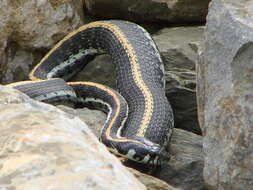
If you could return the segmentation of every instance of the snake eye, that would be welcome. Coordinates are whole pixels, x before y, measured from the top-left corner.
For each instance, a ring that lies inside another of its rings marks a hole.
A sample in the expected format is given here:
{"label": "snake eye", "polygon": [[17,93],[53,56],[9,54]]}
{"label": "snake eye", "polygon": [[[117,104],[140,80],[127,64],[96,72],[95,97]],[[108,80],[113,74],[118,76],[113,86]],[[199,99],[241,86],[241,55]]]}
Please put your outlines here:
{"label": "snake eye", "polygon": [[118,154],[127,158],[134,161],[145,164],[152,165],[161,165],[159,164],[163,162],[163,160],[168,160],[167,152],[158,144],[154,143],[147,139],[138,137],[130,137],[133,139],[127,143],[117,143],[113,150],[117,150]]}
{"label": "snake eye", "polygon": [[165,163],[169,161],[169,155],[167,151],[158,144],[154,144],[153,142],[153,144],[150,148],[150,149],[152,153],[151,154],[152,156],[150,157],[149,164],[152,165],[162,165],[160,164]]}
{"label": "snake eye", "polygon": [[150,165],[161,165],[159,164],[167,160],[168,160],[167,152],[164,152],[160,145],[152,143],[152,146],[150,143],[148,149],[146,146],[143,153],[141,161],[142,163],[146,163]]}

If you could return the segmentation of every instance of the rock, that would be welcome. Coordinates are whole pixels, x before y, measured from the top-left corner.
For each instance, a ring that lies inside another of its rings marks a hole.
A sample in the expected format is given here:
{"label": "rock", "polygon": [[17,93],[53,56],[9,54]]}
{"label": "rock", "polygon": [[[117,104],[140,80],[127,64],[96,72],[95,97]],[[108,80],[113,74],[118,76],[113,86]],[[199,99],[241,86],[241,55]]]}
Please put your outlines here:
{"label": "rock", "polygon": [[[25,0],[21,1],[14,0],[12,1],[4,0],[0,2],[0,56],[1,60],[0,73],[1,73],[0,78],[4,83],[14,82],[12,80],[19,79],[25,80],[24,76],[27,76],[27,69],[30,65],[34,64],[37,59],[41,57],[36,57],[37,51],[44,54],[46,49],[47,50],[68,33],[83,24],[83,14],[82,10],[83,4],[82,0],[74,1],[67,0],[49,1],[44,0],[32,1]],[[19,77],[15,78],[17,73],[19,73]]]}
{"label": "rock", "polygon": [[15,1],[2,0],[1,3],[1,13],[0,17],[3,18],[7,17],[7,19],[1,19],[0,25],[1,27],[1,37],[4,31],[9,32],[5,35],[8,41],[14,41],[18,43],[21,47],[26,48],[50,48],[55,42],[59,40],[68,33],[82,24],[83,14],[80,10],[80,7],[82,7],[82,2],[83,1],[79,0],[74,3],[69,0],[50,1],[42,0],[32,2],[30,1],[21,1],[13,0]]}
{"label": "rock", "polygon": [[149,175],[147,175],[136,170],[131,168],[128,168],[129,171],[133,173],[138,180],[144,184],[147,188],[147,190],[178,190],[178,189],[173,187],[169,185],[163,181]]}
{"label": "rock", "polygon": [[86,108],[77,109],[73,109],[69,107],[61,105],[56,106],[63,111],[67,113],[71,114],[78,117],[87,124],[87,125],[92,131],[95,135],[95,136],[99,138],[101,133],[101,129],[105,122],[107,117],[106,114],[98,110],[93,110]]}
{"label": "rock", "polygon": [[111,61],[111,57],[108,55],[98,55],[94,60],[89,63],[88,64],[83,71],[79,72],[76,76],[74,76],[72,80],[75,81],[90,81],[99,83],[110,87],[116,89],[116,79],[114,71],[114,67]]}
{"label": "rock", "polygon": [[193,133],[185,131],[181,129],[174,129],[174,130],[169,148],[171,154],[171,158],[168,165],[164,165],[159,173],[155,174],[155,178],[156,177],[165,181],[169,184],[175,187],[186,190],[206,190],[203,178],[203,173],[204,161],[202,147],[202,137]]}
{"label": "rock", "polygon": [[196,78],[195,65],[197,61],[198,56],[197,51],[202,47],[203,41],[203,32],[204,28],[200,26],[198,27],[178,27],[166,28],[161,30],[153,35],[153,39],[154,39],[159,49],[164,61],[166,73],[166,95],[171,103],[174,114],[175,120],[175,127],[184,129],[193,132],[197,134],[202,134],[198,122],[197,115],[196,92]]}
{"label": "rock", "polygon": [[110,0],[105,1],[103,0],[85,0],[86,7],[90,13],[101,18],[110,18],[123,19],[130,20],[138,22],[160,22],[183,23],[204,22],[207,12],[208,5],[211,0],[176,0],[172,1],[168,0],[124,0],[120,1]]}
{"label": "rock", "polygon": [[[174,129],[174,130],[169,148],[172,157],[168,164],[169,165],[163,165],[160,171],[156,172],[154,176],[165,181],[169,184],[173,186],[187,190],[205,190],[206,188],[204,184],[203,175],[203,171],[204,161],[202,149],[202,137],[193,133],[185,131],[181,129]],[[90,115],[94,114],[93,119],[93,123],[90,128],[97,137],[99,137],[102,126],[104,126],[99,124],[104,122],[100,120],[106,115],[99,111],[94,112],[93,110],[85,109],[86,110],[80,109],[75,110],[64,106],[57,106],[61,109],[73,115],[78,115],[84,122],[89,121]],[[167,186],[162,183],[158,186],[159,182],[151,177],[144,174],[136,173],[135,170],[130,170],[136,175],[139,180],[149,188],[153,187],[159,189],[158,187],[162,189],[171,189],[172,187]],[[143,165],[138,166],[138,163],[136,168],[143,170]]]}
{"label": "rock", "polygon": [[203,54],[203,62],[200,62],[199,75],[197,84],[199,84],[198,91],[198,99],[202,126],[204,134],[203,144],[205,155],[204,179],[209,188],[222,190],[229,189],[252,189],[253,185],[253,127],[253,97],[252,93],[253,85],[253,60],[252,56],[253,48],[253,21],[252,16],[253,2],[242,0],[235,1],[231,0],[213,0],[210,6],[205,33],[205,46]]}
{"label": "rock", "polygon": [[84,123],[77,117],[67,114],[52,106],[34,101],[19,92],[7,87],[0,86],[0,130],[1,134],[0,141],[0,189],[10,189],[23,190],[27,189],[40,190],[59,189],[63,190],[76,189],[146,189],[130,172],[125,169],[115,157],[110,154],[102,144],[101,145]]}
{"label": "rock", "polygon": [[14,42],[10,42],[7,46],[5,52],[6,50],[6,59],[7,60],[3,61],[2,69],[0,65],[0,71],[2,71],[0,74],[0,78],[2,78],[2,83],[6,83],[14,81],[28,80],[28,74],[29,76],[31,66],[35,63],[42,57],[42,53],[37,51],[32,52],[28,50],[21,48],[18,44]]}

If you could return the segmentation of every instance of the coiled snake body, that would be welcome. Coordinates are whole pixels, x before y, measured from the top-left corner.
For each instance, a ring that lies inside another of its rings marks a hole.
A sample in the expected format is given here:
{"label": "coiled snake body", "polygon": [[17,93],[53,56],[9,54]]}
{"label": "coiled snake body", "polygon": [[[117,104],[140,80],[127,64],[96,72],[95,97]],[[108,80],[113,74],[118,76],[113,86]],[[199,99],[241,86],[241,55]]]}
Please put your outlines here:
{"label": "coiled snake body", "polygon": [[[97,101],[106,104],[109,109],[107,120],[102,130],[101,137],[102,142],[113,152],[132,160],[142,163],[155,165],[159,165],[163,161],[169,159],[165,148],[171,135],[173,126],[173,117],[171,108],[169,103],[165,96],[165,81],[163,64],[156,46],[148,33],[141,27],[131,22],[112,20],[110,21],[98,21],[83,26],[68,35],[54,46],[34,69],[30,74],[31,81],[27,81],[9,84],[13,87],[20,90],[35,99],[43,101],[50,102],[61,99],[71,99],[77,103],[93,101]],[[89,62],[97,54],[104,51],[110,54],[116,69],[116,80],[119,93],[109,88],[102,85],[90,82],[71,82],[65,83],[63,79],[67,80]]]}

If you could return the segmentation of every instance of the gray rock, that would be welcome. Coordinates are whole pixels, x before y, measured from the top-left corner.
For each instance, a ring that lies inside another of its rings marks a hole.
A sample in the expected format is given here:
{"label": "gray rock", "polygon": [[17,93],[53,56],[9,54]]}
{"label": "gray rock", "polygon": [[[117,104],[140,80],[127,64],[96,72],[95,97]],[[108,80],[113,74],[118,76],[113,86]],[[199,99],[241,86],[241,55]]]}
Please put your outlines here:
{"label": "gray rock", "polygon": [[116,82],[114,70],[114,67],[111,61],[111,57],[108,55],[97,55],[95,59],[88,64],[83,71],[79,72],[79,73],[71,79],[74,81],[90,81],[99,83],[110,87],[116,89]]}
{"label": "gray rock", "polygon": [[211,0],[173,0],[175,1],[167,0],[123,0],[119,1],[115,0],[106,0],[108,1],[100,0],[84,0],[87,8],[91,14],[104,18],[113,18],[131,20],[139,22],[170,22],[174,23],[199,22],[204,22],[207,12],[208,5]]}
{"label": "gray rock", "polygon": [[6,54],[4,58],[3,59],[2,66],[0,66],[0,78],[3,80],[0,82],[5,83],[9,83],[15,81],[27,80],[29,75],[31,66],[35,63],[37,63],[40,58],[42,57],[42,53],[38,51],[32,51],[21,48],[16,42],[12,42],[8,43],[6,48],[5,50]]}
{"label": "gray rock", "polygon": [[71,114],[75,116],[78,116],[81,120],[85,122],[95,135],[95,136],[99,138],[101,133],[101,129],[104,124],[106,120],[106,114],[98,110],[92,110],[87,108],[73,109],[69,107],[61,105],[56,106],[63,111],[67,113]]}
{"label": "gray rock", "polygon": [[146,189],[130,172],[125,169],[115,157],[110,154],[103,145],[99,143],[95,137],[83,122],[77,117],[67,114],[52,106],[34,101],[22,94],[10,88],[0,86],[0,130],[1,134],[0,141],[0,189],[5,189],[28,190],[26,189],[41,190],[58,189],[65,190],[76,189],[74,190],[93,189]]}
{"label": "gray rock", "polygon": [[[186,190],[205,190],[206,188],[204,184],[203,175],[203,171],[204,161],[202,149],[202,137],[198,135],[179,129],[174,129],[172,136],[171,142],[168,148],[169,148],[172,157],[168,164],[169,165],[163,165],[160,171],[153,175],[154,176],[165,181],[169,184],[178,188]],[[79,109],[75,110],[64,106],[57,106],[61,109],[73,115],[78,115],[84,122],[88,121],[89,123],[90,118],[94,118],[92,124],[90,128],[97,137],[99,137],[101,129],[105,121],[104,113],[87,109]],[[149,176],[150,175],[141,174],[135,170],[131,170],[140,181],[146,185],[148,189],[152,187],[155,189],[172,189],[174,188],[163,184]],[[104,117],[104,122],[100,120]]]}
{"label": "gray rock", "polygon": [[198,50],[202,48],[203,42],[203,35],[204,27],[178,27],[166,28],[161,30],[153,35],[153,39],[154,39],[159,49],[164,61],[166,73],[166,94],[172,106],[174,114],[175,120],[175,127],[184,129],[193,132],[197,134],[202,134],[198,123],[197,116],[196,91],[196,78],[195,65],[197,61],[198,57]]}
{"label": "gray rock", "polygon": [[213,0],[210,6],[210,11],[207,18],[207,25],[205,33],[205,46],[203,54],[203,62],[200,62],[199,69],[198,86],[198,95],[199,109],[204,136],[203,144],[205,155],[205,160],[204,177],[207,184],[211,189],[217,189],[221,190],[230,189],[252,189],[253,185],[253,120],[252,116],[253,112],[253,97],[252,93],[253,85],[253,60],[252,56],[253,48],[253,21],[252,17],[253,1],[240,0],[236,1],[232,0]]}
{"label": "gray rock", "polygon": [[[0,81],[6,82],[11,82],[16,79],[20,79],[24,80],[27,75],[27,68],[36,62],[40,57],[36,57],[36,51],[42,51],[51,48],[53,44],[54,44],[62,38],[68,33],[83,24],[83,13],[82,9],[83,5],[83,0],[71,1],[60,0],[58,1],[48,1],[44,0],[32,1],[4,0],[0,2],[0,71]],[[14,78],[18,72],[19,78]]]}
{"label": "gray rock", "polygon": [[165,182],[154,177],[149,175],[147,175],[136,170],[131,168],[128,168],[129,171],[133,173],[136,178],[144,184],[147,188],[147,190],[180,190],[169,185]]}
{"label": "gray rock", "polygon": [[174,130],[169,148],[171,154],[171,158],[168,164],[161,167],[161,171],[154,176],[165,181],[169,184],[175,187],[186,190],[205,190],[207,189],[204,183],[203,174],[204,160],[202,148],[202,137],[193,133],[185,131],[181,129],[174,129]]}

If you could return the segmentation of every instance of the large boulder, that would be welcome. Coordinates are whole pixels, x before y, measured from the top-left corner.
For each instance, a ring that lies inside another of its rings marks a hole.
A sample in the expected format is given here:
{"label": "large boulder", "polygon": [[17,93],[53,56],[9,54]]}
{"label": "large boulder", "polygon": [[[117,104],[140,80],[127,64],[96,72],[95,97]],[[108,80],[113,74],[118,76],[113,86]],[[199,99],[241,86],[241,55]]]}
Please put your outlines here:
{"label": "large boulder", "polygon": [[51,48],[53,44],[62,38],[68,33],[83,24],[83,0],[72,1],[70,0],[46,1],[46,0],[35,1],[23,0],[25,1],[13,0],[12,1],[6,0],[2,0],[0,3],[0,81],[5,83],[20,80],[24,80],[27,76],[29,72],[29,67],[38,61],[45,52],[45,49]]}
{"label": "large boulder", "polygon": [[207,12],[208,5],[210,0],[156,0],[120,0],[122,1],[114,0],[85,0],[86,7],[90,13],[96,16],[103,18],[115,18],[122,19],[131,20],[139,22],[170,22],[174,23],[199,22],[204,22]]}
{"label": "large boulder", "polygon": [[253,116],[253,26],[253,18],[252,14],[253,6],[253,2],[245,0],[213,0],[210,6],[205,34],[206,40],[202,60],[199,65],[198,88],[199,115],[204,135],[203,145],[205,154],[205,159],[204,178],[210,189],[228,190],[226,189],[252,189],[253,185]]}
{"label": "large boulder", "polygon": [[67,114],[52,106],[32,100],[23,94],[11,88],[0,86],[0,131],[1,135],[0,140],[0,189],[33,190],[50,190],[55,189],[68,190],[73,189],[77,190],[90,189],[94,190],[97,189],[138,189],[142,190],[147,189],[131,173],[124,168],[116,158],[108,152],[104,145],[100,143],[84,123],[77,117]]}

